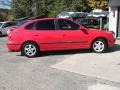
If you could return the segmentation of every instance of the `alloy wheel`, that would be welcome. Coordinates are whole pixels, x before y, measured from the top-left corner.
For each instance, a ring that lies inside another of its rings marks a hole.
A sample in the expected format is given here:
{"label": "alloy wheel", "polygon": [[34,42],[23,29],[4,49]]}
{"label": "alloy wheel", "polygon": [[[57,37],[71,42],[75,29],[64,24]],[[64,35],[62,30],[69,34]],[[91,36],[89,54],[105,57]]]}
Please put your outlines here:
{"label": "alloy wheel", "polygon": [[25,56],[29,57],[33,57],[37,56],[37,55],[39,51],[39,50],[36,44],[32,43],[25,43],[22,48],[22,51],[21,51]]}
{"label": "alloy wheel", "polygon": [[106,43],[104,39],[99,39],[95,41],[92,46],[94,52],[100,53],[105,51],[106,49]]}

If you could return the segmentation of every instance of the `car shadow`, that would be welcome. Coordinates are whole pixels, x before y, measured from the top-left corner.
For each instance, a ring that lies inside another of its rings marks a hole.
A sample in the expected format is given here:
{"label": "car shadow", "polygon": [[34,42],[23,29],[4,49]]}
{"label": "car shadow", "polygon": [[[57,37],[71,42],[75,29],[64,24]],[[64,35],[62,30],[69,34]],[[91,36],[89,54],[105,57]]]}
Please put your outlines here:
{"label": "car shadow", "polygon": [[120,51],[120,44],[115,44],[114,47],[108,49],[106,53],[110,53],[118,51]]}
{"label": "car shadow", "polygon": [[[48,56],[50,56],[53,55],[51,56],[55,55],[53,56],[58,55],[71,55],[78,54],[82,54],[87,53],[85,54],[90,53],[95,53],[91,51],[93,50],[87,49],[85,50],[69,50],[59,51],[55,51],[43,52],[40,54],[41,55],[37,57]],[[105,53],[110,53],[118,51],[120,51],[120,44],[115,44],[114,47],[108,49]]]}
{"label": "car shadow", "polygon": [[[55,51],[51,51],[41,52],[40,55],[36,56],[39,57],[52,56],[57,56],[68,55],[81,54],[94,53],[92,50],[88,49],[84,50],[69,50]],[[105,53],[112,53],[118,51],[120,51],[120,45],[119,44],[115,44],[114,47],[108,49]],[[16,56],[20,56],[22,55],[18,55]]]}
{"label": "car shadow", "polygon": [[0,37],[0,38],[7,37],[7,35],[3,35],[1,36]]}
{"label": "car shadow", "polygon": [[[82,54],[87,53],[91,53],[93,52],[89,49],[86,49],[82,50],[68,50],[54,51],[50,51],[40,52],[38,56],[35,57],[40,57],[51,56],[55,56],[68,55],[80,54],[81,53]],[[20,54],[18,55],[15,56],[25,56]]]}
{"label": "car shadow", "polygon": [[72,55],[82,53],[82,54],[85,53],[91,53],[91,50],[87,50],[89,49],[85,50],[71,50],[57,51],[53,51],[41,52],[40,56],[37,57],[49,56],[53,56],[60,55],[58,56],[63,55]]}

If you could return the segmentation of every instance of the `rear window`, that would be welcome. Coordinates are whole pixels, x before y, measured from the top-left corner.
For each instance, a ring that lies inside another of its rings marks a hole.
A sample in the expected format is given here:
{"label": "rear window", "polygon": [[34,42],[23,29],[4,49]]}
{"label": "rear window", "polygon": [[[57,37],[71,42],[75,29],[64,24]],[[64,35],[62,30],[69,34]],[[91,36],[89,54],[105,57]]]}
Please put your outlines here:
{"label": "rear window", "polygon": [[35,29],[36,22],[32,23],[31,23],[24,28],[30,30]]}

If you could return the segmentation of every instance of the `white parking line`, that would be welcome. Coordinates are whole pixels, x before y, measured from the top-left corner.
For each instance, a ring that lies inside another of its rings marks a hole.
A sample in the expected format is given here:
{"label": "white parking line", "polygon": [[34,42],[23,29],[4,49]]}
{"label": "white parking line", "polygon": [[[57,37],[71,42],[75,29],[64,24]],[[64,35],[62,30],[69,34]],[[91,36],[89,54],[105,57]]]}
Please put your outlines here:
{"label": "white parking line", "polygon": [[120,90],[120,88],[114,87],[109,85],[97,84],[95,85],[90,86],[89,85],[88,90]]}

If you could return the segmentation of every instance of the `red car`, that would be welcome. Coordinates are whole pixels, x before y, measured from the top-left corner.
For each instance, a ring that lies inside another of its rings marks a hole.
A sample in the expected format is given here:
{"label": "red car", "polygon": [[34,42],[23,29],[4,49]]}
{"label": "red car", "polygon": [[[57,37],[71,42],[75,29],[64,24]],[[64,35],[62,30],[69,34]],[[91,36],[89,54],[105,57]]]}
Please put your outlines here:
{"label": "red car", "polygon": [[64,50],[81,49],[91,49],[95,52],[100,53],[105,51],[106,49],[114,46],[115,40],[113,36],[112,32],[109,32],[97,30],[92,30],[84,28],[83,26],[76,23],[68,19],[54,18],[42,18],[44,19],[40,19],[32,20],[22,25],[17,28],[12,28],[9,31],[7,46],[10,51],[21,51],[22,55],[24,55],[28,57],[34,57],[38,55],[40,53],[38,52],[45,51],[60,50]]}

